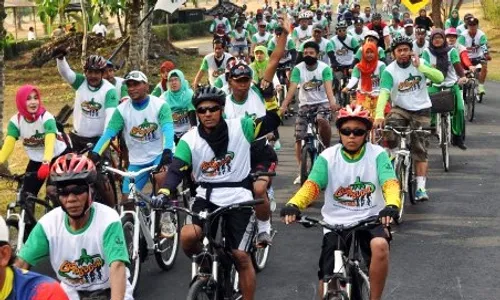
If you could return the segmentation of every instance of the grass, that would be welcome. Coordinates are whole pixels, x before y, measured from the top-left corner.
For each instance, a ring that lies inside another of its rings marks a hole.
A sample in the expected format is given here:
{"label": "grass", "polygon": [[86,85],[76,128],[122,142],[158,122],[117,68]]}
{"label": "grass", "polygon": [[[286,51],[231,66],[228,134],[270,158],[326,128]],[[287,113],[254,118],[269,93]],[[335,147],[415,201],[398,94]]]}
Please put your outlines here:
{"label": "grass", "polygon": [[[4,108],[4,116],[3,129],[5,134],[7,123],[13,115],[17,113],[15,102],[15,95],[16,91],[21,85],[28,84],[37,86],[41,91],[42,98],[44,105],[48,111],[55,115],[66,104],[72,104],[74,100],[74,90],[62,79],[57,70],[54,60],[41,68],[31,68],[23,67],[30,58],[24,57],[13,61],[8,61],[6,65],[4,97],[5,101]],[[13,173],[23,173],[28,162],[28,158],[21,143],[17,141],[15,149],[9,160],[9,170]],[[183,71],[188,81],[192,82],[195,76],[201,62],[201,57],[195,57],[182,55],[177,58],[178,65],[177,67]],[[15,186],[2,180],[0,183],[0,214],[5,215],[6,205],[15,199]],[[161,60],[149,60],[151,73],[147,74],[150,82],[156,82],[160,81],[158,73]],[[70,60],[70,65],[76,71],[81,72],[81,69],[79,60]],[[45,193],[43,187],[39,195],[43,197]],[[123,72],[118,71],[116,76],[124,76]]]}

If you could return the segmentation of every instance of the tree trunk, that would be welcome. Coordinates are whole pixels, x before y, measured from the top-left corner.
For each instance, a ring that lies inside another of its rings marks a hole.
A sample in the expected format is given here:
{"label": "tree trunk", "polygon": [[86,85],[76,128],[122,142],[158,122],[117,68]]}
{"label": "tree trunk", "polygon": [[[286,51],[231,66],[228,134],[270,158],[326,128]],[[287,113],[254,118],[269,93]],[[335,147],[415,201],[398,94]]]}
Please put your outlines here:
{"label": "tree trunk", "polygon": [[129,63],[128,70],[140,70],[141,46],[141,36],[140,31],[138,26],[140,21],[141,0],[129,0],[129,9],[130,13],[129,32],[130,39],[129,46]]}
{"label": "tree trunk", "polygon": [[[4,43],[1,43],[0,46],[0,126],[0,141],[3,141],[3,123],[4,101],[4,82],[5,78],[4,71],[5,66],[4,65]],[[0,0],[0,41],[5,41],[5,34],[6,32],[4,26],[4,20],[6,16],[4,4],[4,0]]]}
{"label": "tree trunk", "polygon": [[121,20],[122,14],[119,10],[117,14],[116,13],[117,19],[117,20],[120,32],[122,37],[126,36],[125,35],[125,30]]}
{"label": "tree trunk", "polygon": [[441,16],[441,8],[442,0],[432,0],[432,10],[431,17],[433,21],[435,27],[440,28],[444,28],[443,23]]}
{"label": "tree trunk", "polygon": [[82,53],[81,57],[82,65],[83,65],[87,56],[87,45],[88,25],[88,21],[86,12],[85,7],[86,1],[84,0],[80,0],[81,9],[82,15],[83,29],[82,48]]}
{"label": "tree trunk", "polygon": [[[142,33],[142,45],[141,66],[141,70],[146,73],[148,73],[148,67],[149,47],[151,35],[151,32],[152,16],[148,16],[145,20],[141,27]],[[147,15],[150,9],[148,1],[144,1],[144,3],[142,11],[143,17]]]}

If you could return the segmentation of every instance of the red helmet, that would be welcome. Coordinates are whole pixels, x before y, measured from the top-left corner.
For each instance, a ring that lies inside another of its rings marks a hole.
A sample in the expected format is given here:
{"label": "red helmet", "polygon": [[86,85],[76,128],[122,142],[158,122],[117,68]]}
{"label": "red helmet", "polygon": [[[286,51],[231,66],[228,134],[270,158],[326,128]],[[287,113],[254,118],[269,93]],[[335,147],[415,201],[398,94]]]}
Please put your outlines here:
{"label": "red helmet", "polygon": [[340,109],[337,118],[336,122],[336,126],[339,130],[343,123],[349,120],[358,120],[366,124],[368,131],[372,128],[373,122],[372,124],[372,119],[369,111],[365,109],[360,105],[354,106],[349,105],[344,108]]}
{"label": "red helmet", "polygon": [[51,167],[50,177],[51,181],[57,184],[60,183],[60,184],[69,181],[84,181],[88,184],[91,184],[95,182],[97,174],[96,168],[94,164],[90,159],[85,156],[79,155],[74,153],[70,153],[65,155],[61,156],[55,161]]}

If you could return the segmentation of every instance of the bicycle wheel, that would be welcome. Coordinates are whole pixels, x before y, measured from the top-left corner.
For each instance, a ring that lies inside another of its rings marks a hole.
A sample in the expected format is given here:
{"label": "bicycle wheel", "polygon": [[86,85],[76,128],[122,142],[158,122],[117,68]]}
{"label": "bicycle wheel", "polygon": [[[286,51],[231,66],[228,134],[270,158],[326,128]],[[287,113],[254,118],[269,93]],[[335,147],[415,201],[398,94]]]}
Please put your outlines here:
{"label": "bicycle wheel", "polygon": [[302,147],[301,158],[300,174],[301,178],[301,185],[306,181],[309,174],[312,168],[314,161],[315,157],[314,156],[314,151],[311,147],[310,145],[306,145]]}
{"label": "bicycle wheel", "polygon": [[408,168],[408,173],[407,188],[407,192],[408,200],[409,198],[411,204],[416,204],[416,197],[415,199],[417,186],[416,181],[416,177],[413,168],[413,162],[410,158],[410,164]]}
{"label": "bicycle wheel", "polygon": [[8,234],[9,239],[9,243],[12,249],[12,253],[17,253],[18,248],[19,228],[18,220],[13,218],[11,219],[7,219],[6,222],[7,227],[9,235]]}
{"label": "bicycle wheel", "polygon": [[363,274],[362,275],[360,270],[352,270],[354,271],[353,278],[353,284],[351,288],[352,290],[352,300],[370,300],[370,284],[367,275]]}
{"label": "bicycle wheel", "polygon": [[217,299],[217,290],[216,283],[209,279],[198,278],[190,287],[187,296],[186,300],[213,300]]}
{"label": "bicycle wheel", "polygon": [[398,177],[400,184],[400,197],[401,201],[399,213],[398,218],[398,223],[401,223],[403,220],[403,216],[405,207],[405,202],[407,193],[405,192],[404,181],[406,174],[405,175],[406,170],[405,166],[401,160],[398,160],[395,167],[396,175]]}
{"label": "bicycle wheel", "polygon": [[[268,245],[264,247],[258,247],[256,243],[256,236],[253,241],[253,248],[251,252],[251,255],[252,263],[256,271],[257,272],[261,272],[265,267],[267,263],[269,255],[270,247],[272,246]],[[257,228],[255,228],[256,233],[257,232]],[[273,232],[271,232],[271,235],[273,235]]]}
{"label": "bicycle wheel", "polygon": [[450,129],[449,115],[448,115],[441,117],[441,131],[442,137],[440,146],[442,151],[442,155],[443,165],[445,172],[449,172],[449,165],[450,161],[449,152]]}
{"label": "bicycle wheel", "polygon": [[474,88],[469,87],[468,89],[467,87],[466,101],[467,109],[466,107],[466,112],[467,118],[469,122],[472,122],[474,118],[476,97]]}
{"label": "bicycle wheel", "polygon": [[[155,258],[160,268],[167,271],[171,269],[175,262],[178,251],[179,239],[179,216],[178,212],[167,212],[155,211],[156,217],[158,221],[156,228],[157,242],[157,248],[155,251]],[[161,229],[162,225],[160,221],[163,213],[169,214],[169,216],[173,226],[175,226],[175,234],[171,237],[163,237],[161,234]]]}
{"label": "bicycle wheel", "polygon": [[130,264],[129,263],[128,267],[130,274],[129,280],[131,284],[132,288],[135,293],[139,279],[141,262],[139,253],[139,249],[137,249],[137,253],[135,259],[133,258],[134,254],[134,218],[130,215],[125,215],[122,219],[122,226],[124,234],[126,246],[128,251]]}

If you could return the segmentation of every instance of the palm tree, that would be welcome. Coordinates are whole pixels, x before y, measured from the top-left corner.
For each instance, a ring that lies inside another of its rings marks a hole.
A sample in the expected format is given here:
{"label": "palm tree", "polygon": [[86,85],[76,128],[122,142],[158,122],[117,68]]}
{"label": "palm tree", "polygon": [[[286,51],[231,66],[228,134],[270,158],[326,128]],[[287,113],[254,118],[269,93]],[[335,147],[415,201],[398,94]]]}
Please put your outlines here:
{"label": "palm tree", "polygon": [[129,34],[130,38],[129,49],[129,63],[128,70],[140,70],[141,48],[141,36],[139,27],[140,19],[140,14],[142,6],[141,0],[129,0],[128,4],[128,8],[130,13],[129,24]]}

